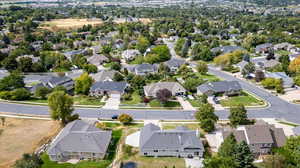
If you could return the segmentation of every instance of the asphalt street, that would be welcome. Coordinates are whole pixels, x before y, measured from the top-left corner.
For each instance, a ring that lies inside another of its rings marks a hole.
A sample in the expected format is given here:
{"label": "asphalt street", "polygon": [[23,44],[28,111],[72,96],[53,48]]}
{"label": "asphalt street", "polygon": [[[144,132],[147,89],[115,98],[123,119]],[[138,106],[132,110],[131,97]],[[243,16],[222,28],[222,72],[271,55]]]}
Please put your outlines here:
{"label": "asphalt street", "polygon": [[[284,119],[291,122],[300,123],[300,106],[293,104],[289,103],[254,85],[221,71],[215,69],[210,66],[209,73],[216,75],[226,80],[232,80],[239,81],[243,88],[244,89],[262,98],[271,104],[267,108],[252,109],[248,109],[248,116],[251,118],[273,118]],[[135,110],[130,109],[126,110],[125,109],[115,110],[104,109],[86,108],[76,108],[74,113],[78,113],[81,117],[88,118],[104,118],[106,119],[111,118],[112,115],[118,115],[124,113],[132,115],[135,119],[140,120],[150,119],[173,120],[187,120],[194,119],[194,115],[195,111],[171,110],[143,110],[145,109]],[[49,114],[47,106],[26,105],[20,104],[15,104],[0,102],[0,111],[5,112],[19,114],[44,115],[48,116]],[[228,115],[228,110],[223,110],[221,111],[216,111],[216,113],[220,119],[227,119]]]}

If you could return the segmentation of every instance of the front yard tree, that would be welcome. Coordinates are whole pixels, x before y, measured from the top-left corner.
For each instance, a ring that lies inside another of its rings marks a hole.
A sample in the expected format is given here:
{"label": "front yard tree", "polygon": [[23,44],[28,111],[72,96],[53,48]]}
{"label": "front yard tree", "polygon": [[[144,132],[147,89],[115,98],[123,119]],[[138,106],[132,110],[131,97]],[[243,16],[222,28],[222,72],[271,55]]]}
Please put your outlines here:
{"label": "front yard tree", "polygon": [[246,64],[242,70],[242,75],[245,77],[250,74],[255,72],[255,66],[252,62],[248,62],[250,63]]}
{"label": "front yard tree", "polygon": [[144,53],[146,51],[150,44],[149,40],[146,38],[141,36],[141,37],[138,38],[137,49],[142,53]]}
{"label": "front yard tree", "polygon": [[166,103],[171,97],[172,96],[172,92],[167,89],[161,89],[157,91],[156,96],[158,100],[162,103]]}
{"label": "front yard tree", "polygon": [[240,168],[254,168],[254,165],[252,164],[254,160],[253,154],[252,154],[248,145],[245,141],[240,142],[242,143],[237,144],[236,149],[235,147],[236,151],[234,156],[235,158],[235,162],[237,163],[237,167]]}
{"label": "front yard tree", "polygon": [[133,120],[133,119],[130,115],[123,113],[125,114],[121,114],[118,118],[118,119],[121,123],[127,125],[125,124],[130,124]]}
{"label": "front yard tree", "polygon": [[35,96],[38,97],[43,98],[41,99],[45,99],[47,95],[51,92],[51,89],[47,88],[48,87],[40,86],[42,87],[38,87],[35,92]]}
{"label": "front yard tree", "polygon": [[73,106],[73,100],[71,96],[62,91],[57,91],[52,93],[51,93],[48,98],[48,106],[49,104],[51,118],[55,120],[60,120],[63,125],[66,125],[68,122],[78,118],[78,115],[72,115],[74,109]]}
{"label": "front yard tree", "polygon": [[203,61],[199,61],[197,65],[197,70],[199,73],[204,75],[205,74],[208,72],[208,68],[207,64]]}
{"label": "front yard tree", "polygon": [[40,159],[39,155],[35,154],[23,154],[23,157],[15,162],[14,167],[15,168],[38,168],[42,167],[43,162],[41,158]]}
{"label": "front yard tree", "polygon": [[218,151],[218,155],[222,157],[232,157],[235,153],[235,149],[237,145],[237,142],[233,134],[231,133],[228,137],[227,136],[221,145]]}
{"label": "front yard tree", "polygon": [[245,125],[249,124],[250,120],[249,122],[247,115],[247,111],[244,106],[240,104],[240,105],[233,107],[230,108],[230,113],[229,118],[231,126],[235,127],[239,125]]}
{"label": "front yard tree", "polygon": [[215,128],[215,123],[217,122],[218,118],[219,117],[214,114],[214,108],[211,104],[207,103],[206,104],[202,104],[199,109],[195,116],[198,121],[200,122],[200,126],[204,131],[209,132],[213,131]]}
{"label": "front yard tree", "polygon": [[83,73],[82,75],[75,80],[75,92],[78,94],[83,94],[87,95],[89,92],[91,86],[93,82],[93,79],[87,74],[89,73]]}
{"label": "front yard tree", "polygon": [[23,81],[24,77],[25,76],[23,76],[16,72],[12,72],[11,74],[7,76],[0,80],[0,91],[9,91],[19,88],[23,88],[25,86],[24,79]]}
{"label": "front yard tree", "polygon": [[265,77],[264,72],[260,70],[256,70],[255,74],[255,78],[256,82],[259,82],[263,80],[264,78],[265,80]]}

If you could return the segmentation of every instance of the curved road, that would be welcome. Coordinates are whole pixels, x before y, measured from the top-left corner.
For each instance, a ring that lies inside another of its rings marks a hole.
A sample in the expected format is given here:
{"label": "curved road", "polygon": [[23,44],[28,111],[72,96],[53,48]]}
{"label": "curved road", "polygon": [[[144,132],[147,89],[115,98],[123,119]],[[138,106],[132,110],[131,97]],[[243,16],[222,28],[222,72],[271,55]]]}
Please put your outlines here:
{"label": "curved road", "polygon": [[[226,80],[233,80],[238,81],[244,89],[264,99],[271,104],[267,108],[248,109],[248,114],[249,118],[273,118],[284,119],[288,121],[296,123],[300,123],[300,106],[286,102],[278,97],[271,94],[265,90],[261,89],[256,86],[245,81],[234,77],[224,72],[217,70],[212,67],[210,67],[208,72]],[[111,118],[112,115],[117,114],[126,113],[132,115],[135,119],[139,120],[150,119],[173,120],[187,120],[194,119],[194,111],[172,110],[132,110],[130,109],[126,110],[124,109],[116,110],[98,109],[92,108],[76,108],[74,113],[78,113],[81,117],[88,118],[104,118],[106,119]],[[15,104],[0,102],[0,111],[9,113],[20,114],[40,115],[49,116],[48,107],[46,106],[26,105],[20,104]],[[220,119],[226,119],[228,116],[228,110],[215,111]]]}

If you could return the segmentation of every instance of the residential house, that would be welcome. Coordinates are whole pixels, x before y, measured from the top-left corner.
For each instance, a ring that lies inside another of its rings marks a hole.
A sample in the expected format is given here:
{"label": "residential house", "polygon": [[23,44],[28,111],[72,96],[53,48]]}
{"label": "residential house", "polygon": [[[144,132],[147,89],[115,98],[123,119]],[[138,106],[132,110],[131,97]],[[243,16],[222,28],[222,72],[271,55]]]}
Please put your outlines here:
{"label": "residential house", "polygon": [[67,125],[57,136],[51,143],[49,149],[46,151],[49,156],[50,160],[55,161],[63,162],[67,161],[71,159],[81,160],[94,159],[103,159],[106,155],[109,144],[110,144],[112,132],[110,131],[102,130],[96,127],[81,120],[75,120]]}
{"label": "residential house", "polygon": [[140,148],[139,154],[143,156],[155,156],[153,157],[166,156],[180,157],[191,158],[196,157],[200,158],[203,157],[204,150],[205,150],[199,136],[199,132],[197,131],[190,130],[185,127],[181,126],[175,129],[171,130],[161,130],[160,127],[150,123],[146,125],[141,129],[140,133],[139,146],[139,150]]}
{"label": "residential house", "polygon": [[288,76],[287,75],[285,72],[265,72],[265,76],[266,78],[270,78],[281,79],[283,83],[283,88],[290,88],[294,86],[294,82],[292,78]]}
{"label": "residential house", "polygon": [[43,41],[33,41],[35,42],[31,43],[31,45],[34,49],[36,51],[40,51],[41,50],[43,46],[41,45],[43,45]]}
{"label": "residential house", "polygon": [[245,49],[239,46],[223,46],[219,47],[216,47],[211,49],[211,51],[213,54],[214,55],[224,54],[233,52],[239,50],[245,50]]}
{"label": "residential house", "polygon": [[125,44],[123,40],[122,39],[118,39],[114,42],[113,47],[115,49],[119,49],[119,50],[124,48]]}
{"label": "residential house", "polygon": [[18,61],[22,58],[31,58],[33,63],[39,62],[40,61],[40,57],[36,57],[32,55],[22,55],[24,56],[20,56],[15,59]]}
{"label": "residential house", "polygon": [[52,89],[58,86],[62,86],[66,88],[67,91],[72,91],[74,88],[74,80],[73,82],[72,78],[65,76],[59,77],[61,76],[51,76],[41,79],[41,82],[43,86],[47,87]]}
{"label": "residential house", "polygon": [[269,43],[265,43],[263,44],[257,45],[255,49],[255,52],[258,54],[264,54],[262,55],[268,54],[272,49],[273,51],[273,44]]}
{"label": "residential house", "polygon": [[238,143],[244,141],[248,144],[250,149],[255,156],[270,154],[272,148],[276,147],[280,147],[284,145],[286,140],[286,137],[282,128],[277,128],[262,121],[258,121],[255,125],[251,125],[241,126],[234,130],[226,130],[221,132],[222,142],[228,136],[229,136],[232,132],[235,137]]}
{"label": "residential house", "polygon": [[141,54],[138,50],[133,49],[129,49],[122,52],[122,58],[123,58],[127,61],[131,61],[135,59],[136,57],[137,56]]}
{"label": "residential house", "polygon": [[76,55],[83,54],[87,53],[86,52],[86,50],[82,50],[84,49],[80,50],[76,50],[64,52],[63,54],[68,60],[72,60],[72,57]]}
{"label": "residential house", "polygon": [[170,69],[170,72],[175,73],[173,72],[177,72],[177,71],[182,65],[186,63],[185,60],[173,58],[171,59],[170,60],[165,62],[164,64]]}
{"label": "residential house", "polygon": [[294,135],[296,136],[300,136],[300,126],[296,126],[298,127],[294,127],[292,130]]}
{"label": "residential house", "polygon": [[93,96],[101,96],[107,94],[119,94],[121,95],[125,93],[125,89],[129,86],[128,85],[126,82],[122,82],[104,81],[98,81],[100,82],[95,82],[90,89],[90,95]]}
{"label": "residential house", "polygon": [[224,94],[228,96],[236,95],[241,93],[242,89],[241,85],[236,81],[219,81],[217,82],[211,82],[205,83],[197,87],[197,93],[198,95],[203,94],[210,96],[212,96],[218,94]]}
{"label": "residential house", "polygon": [[99,73],[91,74],[91,76],[96,82],[101,81],[113,81],[114,76],[116,72],[115,70],[100,70],[102,71],[97,72]]}
{"label": "residential house", "polygon": [[93,54],[93,55],[87,58],[87,60],[89,63],[94,65],[98,67],[102,65],[104,63],[108,62],[109,60],[106,56],[97,54]]}
{"label": "residential house", "polygon": [[164,89],[168,89],[172,94],[172,96],[178,96],[185,95],[186,91],[186,89],[178,83],[176,82],[160,82],[156,83],[153,83],[146,86],[144,86],[144,90],[145,96],[150,97],[156,97],[156,93],[160,90]]}
{"label": "residential house", "polygon": [[137,75],[144,75],[156,73],[158,71],[158,67],[156,65],[148,64],[138,64],[140,65],[136,65],[134,68],[134,73]]}
{"label": "residential house", "polygon": [[276,51],[281,50],[285,50],[292,53],[296,53],[298,52],[298,48],[296,46],[286,42],[282,43],[281,43],[274,45],[274,50]]}
{"label": "residential house", "polygon": [[253,63],[254,61],[256,67],[260,69],[265,69],[272,68],[280,64],[280,62],[274,59],[269,60],[265,59],[261,59],[263,60],[253,60]]}

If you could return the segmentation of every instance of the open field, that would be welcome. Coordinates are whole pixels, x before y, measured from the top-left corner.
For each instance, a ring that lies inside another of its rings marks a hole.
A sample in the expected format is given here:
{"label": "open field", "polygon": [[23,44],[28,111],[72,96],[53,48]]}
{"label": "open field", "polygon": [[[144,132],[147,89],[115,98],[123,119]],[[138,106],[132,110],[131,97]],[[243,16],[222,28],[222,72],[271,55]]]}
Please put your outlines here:
{"label": "open field", "polygon": [[31,153],[35,151],[38,147],[46,142],[58,133],[60,129],[60,125],[56,122],[52,121],[38,120],[20,119],[10,118],[6,118],[4,126],[0,126],[1,133],[0,138],[0,149],[1,153],[0,158],[0,167],[5,168],[11,166],[15,161],[21,157],[23,153]]}
{"label": "open field", "polygon": [[100,25],[104,22],[102,20],[98,19],[79,19],[69,18],[67,19],[56,19],[49,21],[43,23],[40,27],[40,28],[45,29],[51,30],[64,29],[70,29],[79,28],[85,25],[91,25],[93,26]]}

